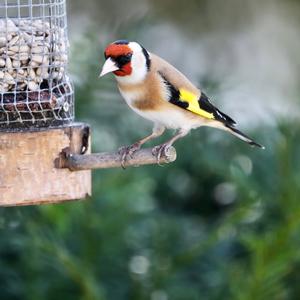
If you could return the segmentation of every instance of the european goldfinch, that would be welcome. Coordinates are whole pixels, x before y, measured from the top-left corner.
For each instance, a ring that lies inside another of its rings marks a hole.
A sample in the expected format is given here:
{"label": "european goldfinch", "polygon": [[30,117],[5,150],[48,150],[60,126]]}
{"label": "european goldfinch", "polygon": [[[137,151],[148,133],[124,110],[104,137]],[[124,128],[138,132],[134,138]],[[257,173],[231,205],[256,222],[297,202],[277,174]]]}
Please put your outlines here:
{"label": "european goldfinch", "polygon": [[188,134],[190,130],[203,126],[208,126],[213,127],[227,131],[253,146],[264,148],[263,146],[255,142],[249,137],[236,128],[236,122],[213,105],[202,91],[196,87],[180,72],[174,67],[158,56],[149,52],[137,42],[130,42],[126,40],[118,40],[108,45],[105,50],[104,54],[106,59],[101,72],[100,77],[111,72],[115,75],[120,92],[129,106],[138,114],[154,123],[153,132],[148,136],[127,147],[124,147],[122,151],[122,165],[123,167],[127,156],[132,154],[139,149],[145,143],[162,135],[166,128],[179,130],[171,139],[164,143],[153,148],[153,151],[157,156],[158,161],[163,152],[167,150],[174,142]]}

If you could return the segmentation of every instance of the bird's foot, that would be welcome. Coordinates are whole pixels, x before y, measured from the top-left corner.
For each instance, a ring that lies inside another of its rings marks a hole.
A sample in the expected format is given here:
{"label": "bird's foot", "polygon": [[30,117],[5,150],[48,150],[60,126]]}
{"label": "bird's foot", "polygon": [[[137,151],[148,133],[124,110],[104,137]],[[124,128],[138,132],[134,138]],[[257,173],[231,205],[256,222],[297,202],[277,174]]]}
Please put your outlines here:
{"label": "bird's foot", "polygon": [[125,164],[128,159],[129,158],[133,159],[133,154],[138,150],[139,150],[141,146],[140,143],[137,142],[133,144],[128,146],[124,146],[120,148],[119,147],[118,153],[120,154],[121,158],[121,165],[124,170],[125,168]]}
{"label": "bird's foot", "polygon": [[165,143],[154,147],[152,150],[152,153],[155,157],[156,155],[156,160],[158,165],[163,166],[160,163],[161,158],[163,155],[167,155],[168,151],[171,146],[171,144],[167,143]]}

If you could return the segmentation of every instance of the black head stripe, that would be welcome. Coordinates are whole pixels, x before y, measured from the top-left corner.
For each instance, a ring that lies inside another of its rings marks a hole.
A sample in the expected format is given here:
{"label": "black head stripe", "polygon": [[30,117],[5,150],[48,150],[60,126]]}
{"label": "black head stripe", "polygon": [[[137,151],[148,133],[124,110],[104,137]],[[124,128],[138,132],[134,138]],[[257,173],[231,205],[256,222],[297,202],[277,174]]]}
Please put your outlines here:
{"label": "black head stripe", "polygon": [[129,41],[127,40],[118,40],[114,42],[114,44],[119,45],[128,45],[129,43]]}
{"label": "black head stripe", "polygon": [[148,72],[149,71],[151,66],[151,62],[150,57],[148,52],[145,48],[141,46],[142,47],[142,51],[146,59],[146,64]]}

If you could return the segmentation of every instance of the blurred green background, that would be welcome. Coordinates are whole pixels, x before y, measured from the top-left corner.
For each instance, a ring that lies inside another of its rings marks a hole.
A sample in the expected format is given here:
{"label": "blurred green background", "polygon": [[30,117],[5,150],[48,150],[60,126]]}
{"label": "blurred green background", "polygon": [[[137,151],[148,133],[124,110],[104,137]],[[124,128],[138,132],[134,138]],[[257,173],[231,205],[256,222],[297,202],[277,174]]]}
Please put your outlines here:
{"label": "blurred green background", "polygon": [[[214,103],[239,122],[240,128],[266,146],[266,150],[254,149],[226,133],[206,128],[198,129],[176,144],[179,159],[174,163],[163,167],[153,166],[95,171],[93,175],[93,197],[85,201],[37,207],[0,208],[0,299],[50,300],[55,299],[110,300],[204,300],[300,299],[300,133],[299,110],[300,82],[300,1],[292,0],[185,0],[132,0],[88,1],[68,0],[69,32],[71,42],[70,71],[76,90],[76,114],[78,120],[90,123],[93,129],[93,151],[109,151],[133,142],[149,133],[152,124],[134,114],[121,99],[112,76],[98,79],[105,45],[117,39],[137,40],[149,50],[162,56],[180,69],[209,95]],[[167,139],[171,131],[156,143]]]}

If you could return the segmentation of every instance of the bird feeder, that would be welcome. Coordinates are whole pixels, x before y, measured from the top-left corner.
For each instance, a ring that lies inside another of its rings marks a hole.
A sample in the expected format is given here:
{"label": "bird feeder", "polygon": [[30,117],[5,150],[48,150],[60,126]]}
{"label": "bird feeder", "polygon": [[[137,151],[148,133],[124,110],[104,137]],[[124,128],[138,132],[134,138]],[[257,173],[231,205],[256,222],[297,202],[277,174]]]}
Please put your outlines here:
{"label": "bird feeder", "polygon": [[[90,154],[90,129],[88,125],[74,122],[74,91],[67,72],[69,46],[67,32],[66,5],[65,0],[5,0],[0,2],[0,206],[7,206],[51,203],[84,198],[91,193],[91,169],[117,167],[121,165],[119,153],[108,153]],[[137,152],[126,164],[126,166],[156,163],[155,158],[148,149]],[[175,159],[175,154],[173,148],[172,153],[162,156],[160,163],[171,161]]]}

